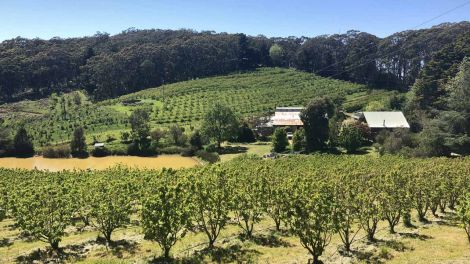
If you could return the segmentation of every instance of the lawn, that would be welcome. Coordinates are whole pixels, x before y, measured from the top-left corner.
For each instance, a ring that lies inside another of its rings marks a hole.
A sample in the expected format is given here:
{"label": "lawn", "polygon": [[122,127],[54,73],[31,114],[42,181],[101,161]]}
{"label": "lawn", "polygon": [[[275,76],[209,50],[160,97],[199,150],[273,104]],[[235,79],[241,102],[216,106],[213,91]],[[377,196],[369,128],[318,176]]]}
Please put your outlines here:
{"label": "lawn", "polygon": [[234,158],[243,154],[253,154],[262,157],[262,156],[271,152],[272,147],[270,142],[258,142],[254,143],[249,143],[245,144],[239,143],[228,143],[224,145],[224,147],[230,149],[234,149],[233,153],[219,155],[222,162],[228,161],[233,159]]}

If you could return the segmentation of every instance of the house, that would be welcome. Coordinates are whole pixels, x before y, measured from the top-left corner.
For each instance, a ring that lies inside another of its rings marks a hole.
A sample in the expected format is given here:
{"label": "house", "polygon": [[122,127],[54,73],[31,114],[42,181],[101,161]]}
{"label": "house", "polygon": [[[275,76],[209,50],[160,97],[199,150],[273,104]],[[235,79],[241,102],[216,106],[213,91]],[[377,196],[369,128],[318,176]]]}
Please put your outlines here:
{"label": "house", "polygon": [[303,123],[300,118],[300,113],[303,109],[303,107],[276,107],[274,115],[265,119],[260,125],[256,126],[255,130],[259,135],[264,136],[268,136],[272,134],[277,127],[285,127],[288,132],[292,132],[303,126]]}
{"label": "house", "polygon": [[379,111],[377,112],[363,112],[353,115],[352,117],[361,121],[364,121],[371,130],[372,131],[378,131],[384,129],[409,128],[410,128],[409,124],[406,119],[404,115],[401,111],[393,111],[389,112],[383,111]]}
{"label": "house", "polygon": [[300,117],[300,114],[303,109],[303,107],[277,107],[275,111],[275,113],[273,117],[271,117],[271,122],[273,127],[286,127],[290,128],[290,130],[294,131],[303,126],[303,123]]}

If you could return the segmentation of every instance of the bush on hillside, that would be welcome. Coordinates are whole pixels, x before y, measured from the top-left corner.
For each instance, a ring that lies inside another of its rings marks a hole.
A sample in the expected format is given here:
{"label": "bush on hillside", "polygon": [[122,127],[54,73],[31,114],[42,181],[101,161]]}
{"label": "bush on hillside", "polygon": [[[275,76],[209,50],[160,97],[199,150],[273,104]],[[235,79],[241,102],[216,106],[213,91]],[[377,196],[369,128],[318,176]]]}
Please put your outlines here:
{"label": "bush on hillside", "polygon": [[237,142],[247,143],[251,143],[256,141],[255,135],[253,131],[248,125],[249,124],[244,123],[239,129],[237,140]]}
{"label": "bush on hillside", "polygon": [[301,151],[305,149],[306,142],[305,141],[305,135],[303,129],[299,129],[295,131],[293,135],[292,144],[293,151]]}
{"label": "bush on hillside", "polygon": [[285,151],[287,146],[289,145],[288,139],[287,138],[287,134],[284,128],[277,128],[274,133],[273,136],[272,141],[273,151],[276,152],[280,153]]}
{"label": "bush on hillside", "polygon": [[213,143],[212,143],[208,145],[203,149],[207,152],[213,153],[211,152],[216,152],[218,151],[218,147],[217,144]]}
{"label": "bush on hillside", "polygon": [[105,147],[101,147],[103,148],[95,148],[91,151],[91,155],[95,157],[102,157],[109,156],[111,153],[109,149]]}
{"label": "bush on hillside", "polygon": [[197,129],[191,136],[189,142],[193,149],[198,150],[202,149],[203,145],[203,139],[199,131]]}
{"label": "bush on hillside", "polygon": [[60,145],[62,146],[48,146],[44,148],[43,149],[42,154],[44,158],[69,158],[71,154],[71,150],[69,146],[65,145]]}
{"label": "bush on hillside", "polygon": [[160,151],[161,154],[169,154],[167,155],[181,154],[185,149],[185,148],[178,146],[168,146],[170,147],[161,148]]}
{"label": "bush on hillside", "polygon": [[127,153],[128,155],[141,156],[150,156],[157,155],[158,153],[157,147],[157,143],[146,140],[147,141],[134,141],[128,145]]}
{"label": "bush on hillside", "polygon": [[218,153],[214,152],[208,152],[204,150],[200,150],[196,152],[196,156],[201,159],[210,163],[214,163],[220,160]]}
{"label": "bush on hillside", "polygon": [[195,155],[195,153],[197,150],[192,147],[186,147],[185,149],[184,147],[180,154],[181,156],[186,157],[191,157]]}

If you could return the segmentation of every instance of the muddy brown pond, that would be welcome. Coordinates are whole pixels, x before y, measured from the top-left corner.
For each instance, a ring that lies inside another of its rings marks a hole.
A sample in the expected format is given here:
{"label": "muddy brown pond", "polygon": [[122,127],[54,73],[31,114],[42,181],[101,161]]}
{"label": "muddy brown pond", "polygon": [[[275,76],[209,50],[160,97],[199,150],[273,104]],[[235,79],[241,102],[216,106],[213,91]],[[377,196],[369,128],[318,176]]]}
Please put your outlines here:
{"label": "muddy brown pond", "polygon": [[184,157],[177,155],[163,155],[156,157],[146,157],[124,156],[109,156],[100,158],[92,157],[84,159],[68,158],[70,159],[49,159],[38,156],[29,158],[0,158],[0,167],[7,168],[12,168],[33,169],[55,171],[79,169],[95,169],[99,170],[108,168],[113,166],[120,165],[131,167],[152,169],[169,168],[186,168],[196,166],[200,164],[197,160],[189,157]]}

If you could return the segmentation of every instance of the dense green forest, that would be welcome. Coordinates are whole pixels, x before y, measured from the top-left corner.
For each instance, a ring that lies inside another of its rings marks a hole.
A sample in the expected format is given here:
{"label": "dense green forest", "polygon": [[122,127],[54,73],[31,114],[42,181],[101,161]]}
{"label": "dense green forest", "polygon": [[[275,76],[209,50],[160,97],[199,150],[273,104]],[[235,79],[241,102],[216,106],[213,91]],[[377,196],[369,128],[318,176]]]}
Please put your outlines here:
{"label": "dense green forest", "polygon": [[43,98],[54,92],[66,92],[78,89],[86,90],[96,99],[110,98],[151,87],[208,76],[226,74],[232,72],[249,70],[262,66],[272,66],[291,67],[325,76],[366,84],[370,86],[407,91],[418,77],[425,78],[426,74],[421,71],[430,62],[439,69],[440,75],[446,76],[454,72],[458,63],[468,52],[470,22],[442,24],[428,29],[402,31],[382,39],[361,31],[349,31],[344,34],[327,35],[310,38],[304,37],[270,38],[262,36],[247,36],[243,34],[214,33],[210,31],[198,32],[190,30],[143,30],[129,29],[113,36],[102,32],[90,37],[62,39],[58,37],[48,40],[19,38],[3,41],[0,45],[0,101],[16,101],[27,98]]}

